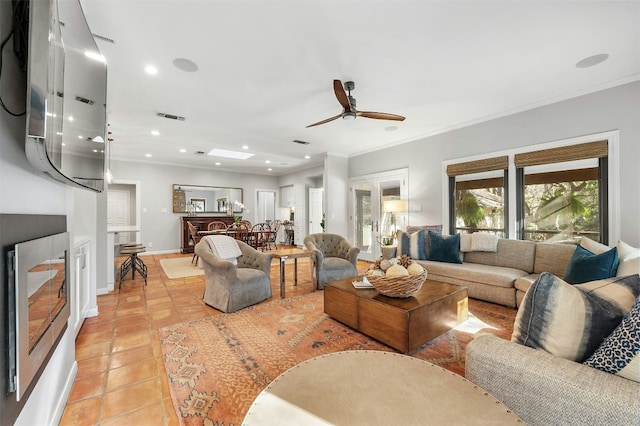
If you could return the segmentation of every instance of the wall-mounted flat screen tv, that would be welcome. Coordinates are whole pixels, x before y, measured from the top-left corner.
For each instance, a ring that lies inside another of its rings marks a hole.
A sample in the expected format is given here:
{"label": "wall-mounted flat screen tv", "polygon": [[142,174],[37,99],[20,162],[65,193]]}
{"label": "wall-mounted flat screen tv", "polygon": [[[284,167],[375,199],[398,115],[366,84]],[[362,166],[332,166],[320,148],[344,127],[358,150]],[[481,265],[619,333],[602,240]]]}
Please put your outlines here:
{"label": "wall-mounted flat screen tv", "polygon": [[27,88],[27,132],[25,150],[30,163],[37,169],[47,173],[56,179],[72,185],[97,191],[104,191],[105,159],[108,154],[108,143],[106,135],[106,98],[107,66],[88,27],[79,0],[29,0]]}

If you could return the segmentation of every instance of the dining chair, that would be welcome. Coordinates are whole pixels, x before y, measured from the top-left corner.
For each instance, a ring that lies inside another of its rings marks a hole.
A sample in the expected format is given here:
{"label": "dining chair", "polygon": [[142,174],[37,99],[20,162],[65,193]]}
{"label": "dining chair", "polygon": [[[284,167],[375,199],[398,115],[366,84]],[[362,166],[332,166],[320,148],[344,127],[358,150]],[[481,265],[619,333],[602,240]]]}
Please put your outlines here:
{"label": "dining chair", "polygon": [[[198,231],[196,227],[189,221],[190,222],[187,222],[189,229],[190,234],[194,244],[194,246],[199,243],[202,237],[202,236],[198,234]],[[197,264],[198,257],[194,249],[194,254],[192,258],[192,264],[195,261]]]}
{"label": "dining chair", "polygon": [[271,228],[271,232],[270,232],[267,244],[269,250],[271,247],[272,243],[276,250],[278,249],[277,244],[278,233],[281,226],[281,221],[279,220],[275,220],[270,223]]}
{"label": "dining chair", "polygon": [[250,245],[256,249],[260,249],[264,251],[268,244],[269,235],[271,231],[271,227],[266,223],[258,223],[253,226],[249,235],[249,239]]}
{"label": "dining chair", "polygon": [[285,244],[288,245],[294,245],[294,222],[290,221],[284,221],[283,224],[285,231]]}
{"label": "dining chair", "polygon": [[249,234],[250,229],[245,225],[247,224],[240,222],[230,224],[226,231],[227,235],[232,237],[238,240],[248,244]]}
{"label": "dining chair", "polygon": [[213,221],[208,223],[208,231],[216,231],[218,230],[226,232],[228,227],[227,228],[227,224],[221,221]]}

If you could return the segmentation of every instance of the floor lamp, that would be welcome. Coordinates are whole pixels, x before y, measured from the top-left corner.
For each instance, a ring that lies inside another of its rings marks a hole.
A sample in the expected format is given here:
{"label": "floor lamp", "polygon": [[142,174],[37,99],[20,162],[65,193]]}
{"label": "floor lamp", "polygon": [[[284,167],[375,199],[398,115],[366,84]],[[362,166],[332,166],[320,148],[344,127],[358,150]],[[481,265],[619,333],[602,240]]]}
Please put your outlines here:
{"label": "floor lamp", "polygon": [[397,226],[397,213],[401,212],[405,212],[407,209],[407,205],[406,200],[388,200],[383,202],[383,212],[391,214],[391,239],[390,243],[385,245],[390,245],[395,242],[396,234],[398,229]]}

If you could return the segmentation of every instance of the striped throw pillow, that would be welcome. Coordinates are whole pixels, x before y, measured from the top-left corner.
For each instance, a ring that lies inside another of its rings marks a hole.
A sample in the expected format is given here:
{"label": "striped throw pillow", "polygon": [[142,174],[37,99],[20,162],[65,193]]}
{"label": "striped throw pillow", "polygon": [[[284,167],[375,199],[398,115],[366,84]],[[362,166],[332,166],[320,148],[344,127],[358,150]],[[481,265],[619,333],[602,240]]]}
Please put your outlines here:
{"label": "striped throw pillow", "polygon": [[398,245],[397,254],[400,255],[408,255],[413,259],[426,260],[425,241],[425,231],[423,230],[410,234],[403,231],[397,231],[397,247]]}
{"label": "striped throw pillow", "polygon": [[629,312],[640,292],[640,279],[638,275],[623,277],[617,277],[576,285],[572,285],[553,275],[545,272],[535,281],[527,292],[517,313],[511,340],[526,346],[544,350],[556,356],[578,362],[582,362],[597,350],[602,342],[621,322],[624,316]]}

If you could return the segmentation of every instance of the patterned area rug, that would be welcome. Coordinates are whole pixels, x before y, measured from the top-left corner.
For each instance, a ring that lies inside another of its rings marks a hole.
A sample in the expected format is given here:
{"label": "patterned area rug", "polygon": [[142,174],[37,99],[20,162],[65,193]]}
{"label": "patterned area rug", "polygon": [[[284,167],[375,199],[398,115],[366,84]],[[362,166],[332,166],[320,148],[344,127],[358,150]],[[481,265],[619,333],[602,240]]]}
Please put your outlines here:
{"label": "patterned area rug", "polygon": [[[159,330],[164,362],[174,405],[182,425],[230,426],[240,424],[253,401],[262,389],[279,375],[296,364],[319,355],[340,351],[357,349],[390,351],[394,350],[328,317],[323,310],[323,291],[257,305],[237,312],[165,327]],[[423,346],[411,355],[432,362],[464,376],[465,345],[479,333],[490,333],[509,339],[516,310],[469,299],[470,320]]]}

